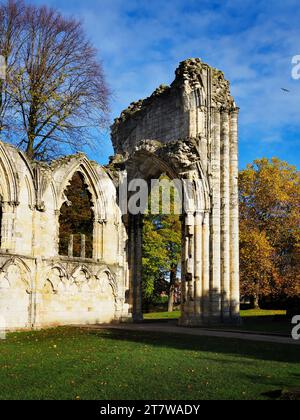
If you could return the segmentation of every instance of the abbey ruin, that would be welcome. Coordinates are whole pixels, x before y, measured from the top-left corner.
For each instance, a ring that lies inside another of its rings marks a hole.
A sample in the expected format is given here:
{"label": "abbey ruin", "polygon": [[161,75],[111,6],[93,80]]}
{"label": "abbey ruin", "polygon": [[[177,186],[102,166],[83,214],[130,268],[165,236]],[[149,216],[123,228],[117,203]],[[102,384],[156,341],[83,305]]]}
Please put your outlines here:
{"label": "abbey ruin", "polygon": [[[142,320],[142,214],[122,214],[118,199],[119,179],[126,177],[129,181],[137,178],[149,181],[166,174],[172,179],[189,180],[194,187],[193,194],[197,207],[187,208],[182,216],[182,258],[181,265],[182,309],[181,326],[190,326],[239,321],[239,241],[238,198],[238,109],[230,93],[230,88],[222,73],[197,59],[190,59],[181,63],[171,86],[160,86],[149,98],[130,105],[115,122],[112,128],[112,139],[115,155],[108,167],[102,167],[82,154],[61,158],[49,164],[28,160],[22,152],[0,141],[0,219],[1,223],[0,278],[0,316],[9,330],[37,328],[60,325],[87,324]],[[72,202],[68,195],[75,179],[83,184],[91,204],[91,242],[79,231],[69,235],[68,243],[62,246],[62,213],[72,216]]]}

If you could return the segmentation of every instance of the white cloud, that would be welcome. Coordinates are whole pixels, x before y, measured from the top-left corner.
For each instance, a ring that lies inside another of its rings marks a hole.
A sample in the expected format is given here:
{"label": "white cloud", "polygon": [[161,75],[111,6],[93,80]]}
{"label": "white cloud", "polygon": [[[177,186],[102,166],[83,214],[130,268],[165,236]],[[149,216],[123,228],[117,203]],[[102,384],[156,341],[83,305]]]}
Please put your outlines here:
{"label": "white cloud", "polygon": [[[170,83],[173,79],[175,69],[179,61],[192,56],[199,56],[210,64],[223,70],[232,84],[232,91],[241,109],[241,142],[274,143],[279,144],[282,140],[288,124],[295,129],[300,128],[299,105],[300,81],[296,82],[291,79],[291,56],[300,53],[299,5],[297,0],[276,1],[228,0],[223,1],[205,0],[174,0],[170,1],[156,0],[91,0],[66,2],[62,5],[54,0],[48,0],[47,4],[52,4],[83,18],[89,35],[100,50],[109,82],[114,92],[113,111],[115,116],[132,101],[147,96],[161,83]],[[283,93],[282,87],[290,89],[291,93]]]}

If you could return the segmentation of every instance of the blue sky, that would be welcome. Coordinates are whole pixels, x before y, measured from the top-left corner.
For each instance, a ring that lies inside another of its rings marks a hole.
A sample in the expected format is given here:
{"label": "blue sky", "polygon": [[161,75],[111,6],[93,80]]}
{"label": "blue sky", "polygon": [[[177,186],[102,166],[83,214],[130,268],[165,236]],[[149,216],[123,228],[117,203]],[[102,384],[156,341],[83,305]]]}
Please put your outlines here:
{"label": "blue sky", "polygon": [[[107,80],[113,92],[112,109],[112,120],[131,102],[150,95],[159,84],[169,84],[174,78],[174,71],[180,61],[192,57],[199,57],[207,63],[224,71],[226,78],[231,81],[232,92],[241,110],[240,121],[240,168],[257,158],[277,156],[300,168],[300,80],[293,80],[291,76],[292,57],[300,53],[300,7],[299,0],[222,0],[68,0],[31,0],[31,3],[52,5],[65,14],[69,14],[82,19],[88,35],[98,49],[103,62]],[[113,151],[107,134],[101,139],[102,145],[99,154],[93,158],[105,164]],[[288,88],[291,92],[283,92],[280,88]]]}

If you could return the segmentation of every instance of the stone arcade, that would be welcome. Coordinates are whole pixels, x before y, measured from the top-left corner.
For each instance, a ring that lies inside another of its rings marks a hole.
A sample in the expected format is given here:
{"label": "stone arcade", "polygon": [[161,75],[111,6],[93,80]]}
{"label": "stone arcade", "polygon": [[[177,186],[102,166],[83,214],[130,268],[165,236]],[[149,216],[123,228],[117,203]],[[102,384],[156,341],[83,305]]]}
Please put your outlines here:
{"label": "stone arcade", "polygon": [[[239,321],[238,154],[238,109],[230,94],[229,85],[221,72],[195,58],[182,62],[176,72],[176,78],[170,87],[161,86],[149,98],[130,105],[115,122],[112,128],[112,139],[115,155],[107,167],[102,167],[80,154],[59,159],[49,164],[28,161],[24,154],[13,147],[0,142],[1,249],[0,254],[0,317],[5,321],[7,329],[27,329],[59,325],[97,323],[142,319],[142,215],[122,215],[118,203],[118,179],[126,177],[129,181],[139,177],[147,181],[158,178],[165,173],[172,179],[187,179],[193,182],[197,211],[187,211],[182,216],[182,310],[181,325],[186,326]],[[69,242],[68,255],[59,255],[59,219],[62,206],[68,202],[66,191],[75,173],[81,176],[91,198],[93,215],[92,258],[87,258],[84,249],[85,239],[81,238],[82,249],[79,257],[73,254],[73,239]]]}

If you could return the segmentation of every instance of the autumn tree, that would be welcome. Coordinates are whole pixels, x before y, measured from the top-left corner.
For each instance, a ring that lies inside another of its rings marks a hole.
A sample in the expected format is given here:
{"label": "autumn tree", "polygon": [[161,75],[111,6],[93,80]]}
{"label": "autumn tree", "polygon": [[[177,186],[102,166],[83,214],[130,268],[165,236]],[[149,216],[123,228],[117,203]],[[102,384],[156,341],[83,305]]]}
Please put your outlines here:
{"label": "autumn tree", "polygon": [[48,159],[66,151],[66,147],[75,151],[84,146],[94,145],[100,129],[106,120],[109,93],[106,85],[102,67],[97,57],[97,52],[86,37],[81,23],[75,19],[63,17],[59,12],[53,9],[24,4],[22,0],[10,0],[0,3],[0,54],[4,56],[7,67],[6,79],[0,83],[0,133],[26,151],[29,158]]}
{"label": "autumn tree", "polygon": [[[181,223],[180,218],[175,209],[177,204],[178,197],[175,193],[175,186],[166,175],[162,175],[160,182],[167,181],[166,188],[170,187],[169,193],[170,203],[169,212],[164,214],[163,207],[163,195],[160,187],[153,191],[152,190],[149,211],[144,217],[143,240],[143,279],[144,299],[151,300],[159,290],[159,287],[162,281],[168,281],[168,290],[169,294],[168,311],[173,312],[174,294],[181,256]],[[154,200],[159,210],[159,214],[152,214],[151,210]]]}
{"label": "autumn tree", "polygon": [[8,120],[8,116],[12,110],[11,108],[12,102],[12,95],[10,95],[10,90],[9,75],[13,75],[16,68],[17,68],[18,50],[15,45],[20,45],[22,34],[21,36],[24,14],[24,4],[21,2],[9,1],[5,3],[0,3],[0,50],[2,70],[5,74],[1,74],[0,83],[0,135],[4,132],[8,133],[8,130],[11,125]]}
{"label": "autumn tree", "polygon": [[151,302],[157,293],[157,285],[162,277],[164,277],[169,267],[167,263],[168,255],[163,238],[156,226],[153,216],[148,215],[144,217],[143,228],[143,256],[142,260],[143,268],[143,294],[144,302]]}
{"label": "autumn tree", "polygon": [[300,295],[300,202],[300,172],[294,167],[274,158],[270,160],[266,159],[257,160],[240,173],[240,226],[241,272],[241,285],[242,293],[253,298],[257,304],[258,299],[267,296],[271,296],[279,298],[286,298]]}
{"label": "autumn tree", "polygon": [[162,236],[167,252],[168,256],[169,272],[169,280],[170,284],[169,291],[168,312],[172,312],[174,303],[174,294],[176,286],[178,273],[181,257],[181,249],[182,245],[181,238],[181,222],[179,216],[171,213],[170,215],[166,215],[162,217],[160,235]]}
{"label": "autumn tree", "polygon": [[81,257],[81,235],[85,235],[85,256],[88,258],[92,258],[93,254],[93,223],[94,219],[92,198],[85,183],[83,176],[79,173],[75,173],[69,185],[64,193],[65,197],[65,201],[60,210],[59,223],[59,255],[68,256],[68,249],[70,237],[73,234],[73,257]]}
{"label": "autumn tree", "polygon": [[276,272],[273,259],[274,251],[267,238],[265,232],[254,227],[249,229],[245,221],[241,221],[240,244],[240,264],[241,286],[241,295],[251,297],[253,307],[258,308],[259,306],[259,300],[261,296],[271,296],[275,289],[275,278]]}

